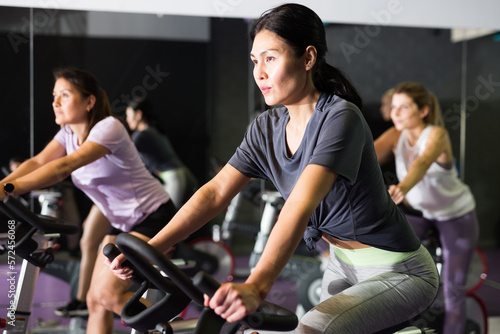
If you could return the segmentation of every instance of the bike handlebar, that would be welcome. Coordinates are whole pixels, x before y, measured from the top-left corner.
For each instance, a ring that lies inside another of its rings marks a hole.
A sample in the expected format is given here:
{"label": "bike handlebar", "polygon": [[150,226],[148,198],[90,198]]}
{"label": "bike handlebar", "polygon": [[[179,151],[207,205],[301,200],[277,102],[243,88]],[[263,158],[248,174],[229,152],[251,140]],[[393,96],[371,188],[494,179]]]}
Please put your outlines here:
{"label": "bike handlebar", "polygon": [[5,197],[5,198],[0,208],[6,215],[11,217],[14,219],[24,221],[38,230],[45,233],[51,233],[70,234],[77,233],[80,229],[74,225],[66,224],[64,220],[48,216],[40,215],[35,214],[29,209],[23,205],[15,198],[9,195]]}
{"label": "bike handlebar", "polygon": [[65,224],[63,220],[47,216],[37,215],[23,205],[14,197],[8,195],[0,204],[0,211],[4,213],[7,217],[16,221],[15,234],[14,234],[16,242],[14,248],[17,252],[17,254],[32,264],[38,267],[44,267],[54,259],[54,252],[52,248],[48,248],[42,251],[37,251],[39,247],[38,242],[32,237],[39,231],[46,234],[50,233],[67,234],[75,233],[79,231],[78,227],[73,225]]}
{"label": "bike handlebar", "polygon": [[[211,296],[218,288],[221,285],[205,272],[201,272],[195,275],[193,279],[190,278],[158,250],[150,245],[146,242],[130,234],[122,233],[117,236],[116,243],[118,247],[132,264],[153,284],[161,290],[165,291],[163,287],[172,288],[171,284],[174,284],[177,289],[181,291],[191,300],[202,306],[204,302],[203,293]],[[295,329],[298,323],[298,318],[294,313],[282,307],[265,301],[259,307],[258,311],[248,316],[239,323],[247,326],[252,329],[261,330],[289,331]],[[200,324],[211,323],[221,323],[225,322],[210,309],[204,309],[208,312],[203,312],[197,327],[196,333],[218,333],[222,325],[218,327],[210,325],[203,328],[199,328]],[[153,328],[157,323],[149,322],[149,329]],[[167,278],[161,275],[159,269],[169,277]],[[165,304],[168,309],[171,305]],[[203,317],[208,318],[203,321]],[[155,268],[152,263],[158,267]]]}

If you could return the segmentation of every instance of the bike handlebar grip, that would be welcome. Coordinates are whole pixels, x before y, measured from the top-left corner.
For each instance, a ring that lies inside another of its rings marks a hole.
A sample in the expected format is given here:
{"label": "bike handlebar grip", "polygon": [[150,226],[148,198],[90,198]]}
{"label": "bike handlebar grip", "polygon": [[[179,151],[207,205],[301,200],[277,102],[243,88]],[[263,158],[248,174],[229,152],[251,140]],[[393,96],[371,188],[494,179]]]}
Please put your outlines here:
{"label": "bike handlebar grip", "polygon": [[103,253],[110,261],[111,262],[119,255],[121,254],[120,250],[112,243],[109,243],[103,247]]}
{"label": "bike handlebar grip", "polygon": [[47,216],[41,216],[37,215],[23,205],[15,198],[9,195],[4,198],[3,202],[18,219],[25,220],[28,224],[45,233],[56,233],[69,234],[78,232],[79,228],[76,226],[62,223],[62,220],[55,218]]}
{"label": "bike handlebar grip", "polygon": [[210,297],[212,297],[218,289],[220,287],[220,283],[217,281],[211,276],[205,272],[203,271],[199,271],[193,278],[193,284],[202,291],[202,292]]}
{"label": "bike handlebar grip", "polygon": [[[298,323],[298,319],[295,314],[287,309],[275,304],[264,301],[256,312],[242,319],[241,322],[245,324],[250,328],[257,329],[286,331],[295,329]],[[204,271],[200,271],[192,279],[194,285],[201,291],[211,298],[220,286],[220,283]]]}
{"label": "bike handlebar grip", "polygon": [[[117,246],[112,243],[109,243],[103,247],[103,254],[112,262],[115,258],[121,254],[121,252],[117,247]],[[130,261],[126,260],[121,264],[121,267],[127,267],[131,269],[135,272],[137,271]]]}
{"label": "bike handlebar grip", "polygon": [[[117,247],[117,246],[112,243],[109,243],[103,247],[103,254],[112,262],[117,256],[121,254],[121,252]],[[131,280],[139,284],[141,284],[145,279],[139,272],[136,268],[129,260],[125,260],[121,265],[121,267],[127,267],[133,270],[133,274],[132,275]]]}

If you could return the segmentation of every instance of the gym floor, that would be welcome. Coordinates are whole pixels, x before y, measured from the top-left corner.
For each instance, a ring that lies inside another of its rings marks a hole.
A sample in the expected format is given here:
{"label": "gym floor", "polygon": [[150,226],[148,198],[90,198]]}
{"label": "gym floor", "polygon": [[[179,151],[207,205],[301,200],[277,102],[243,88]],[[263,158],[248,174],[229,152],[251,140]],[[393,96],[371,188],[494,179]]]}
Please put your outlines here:
{"label": "gym floor", "polygon": [[[28,325],[29,329],[38,328],[54,328],[54,332],[44,330],[44,333],[55,333],[55,328],[69,325],[69,319],[54,316],[54,309],[64,305],[68,302],[71,291],[68,283],[42,271],[37,282],[32,308],[32,316]],[[489,328],[488,333],[500,333],[500,249],[483,250],[489,267],[486,279],[476,293],[485,306],[489,317]],[[279,280],[270,294],[270,301],[293,310],[297,310],[297,298],[295,294],[295,284],[284,280]],[[8,293],[9,289],[8,274],[9,270],[6,263],[6,255],[0,257],[0,310],[0,317],[5,317],[9,301]],[[247,272],[248,256],[237,256],[236,257],[236,275],[235,280],[243,280]],[[115,325],[115,334],[130,333],[116,318]],[[185,317],[196,316],[196,308],[190,308]],[[473,268],[481,267],[478,258],[474,259]],[[18,264],[22,263],[19,259]]]}

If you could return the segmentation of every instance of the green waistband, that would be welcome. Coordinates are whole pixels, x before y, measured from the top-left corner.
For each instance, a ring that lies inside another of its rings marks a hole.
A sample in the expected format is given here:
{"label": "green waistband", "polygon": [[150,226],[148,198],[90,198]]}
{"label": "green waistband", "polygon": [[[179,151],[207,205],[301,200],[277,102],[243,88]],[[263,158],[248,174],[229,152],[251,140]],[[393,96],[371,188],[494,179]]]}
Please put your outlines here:
{"label": "green waistband", "polygon": [[398,252],[383,250],[379,248],[373,247],[358,249],[346,249],[337,247],[332,245],[334,251],[339,260],[349,265],[364,266],[368,266],[389,265],[398,263],[406,259],[415,253],[417,251],[407,252]]}
{"label": "green waistband", "polygon": [[159,172],[158,175],[161,179],[164,179],[170,176],[170,175],[175,173],[176,171],[177,173],[177,168],[173,168],[175,169],[171,169],[166,171]]}

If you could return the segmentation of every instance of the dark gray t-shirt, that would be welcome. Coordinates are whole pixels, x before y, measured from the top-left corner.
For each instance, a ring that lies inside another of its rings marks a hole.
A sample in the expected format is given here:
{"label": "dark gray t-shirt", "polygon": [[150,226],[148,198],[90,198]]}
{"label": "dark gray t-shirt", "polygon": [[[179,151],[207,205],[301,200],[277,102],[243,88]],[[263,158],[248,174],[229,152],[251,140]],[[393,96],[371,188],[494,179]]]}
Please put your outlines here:
{"label": "dark gray t-shirt", "polygon": [[166,136],[161,133],[155,128],[150,126],[146,130],[140,131],[134,131],[131,136],[133,141],[139,152],[141,158],[149,171],[153,173],[158,172],[163,172],[182,167],[183,165]]}
{"label": "dark gray t-shirt", "polygon": [[418,249],[420,242],[403,214],[394,203],[387,192],[376,156],[371,132],[359,109],[353,104],[337,96],[322,93],[307,127],[300,146],[291,158],[287,153],[285,131],[289,116],[287,109],[283,107],[269,110],[256,118],[248,130],[243,141],[228,163],[248,177],[268,179],[272,182],[286,201],[305,167],[309,164],[321,165],[339,174],[331,190],[316,209],[311,217],[305,239],[309,246],[313,246],[313,241],[318,240],[322,232],[342,240],[352,240],[383,249],[394,251],[412,251]]}

